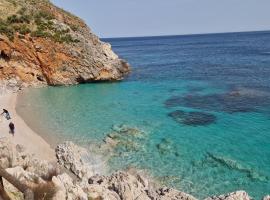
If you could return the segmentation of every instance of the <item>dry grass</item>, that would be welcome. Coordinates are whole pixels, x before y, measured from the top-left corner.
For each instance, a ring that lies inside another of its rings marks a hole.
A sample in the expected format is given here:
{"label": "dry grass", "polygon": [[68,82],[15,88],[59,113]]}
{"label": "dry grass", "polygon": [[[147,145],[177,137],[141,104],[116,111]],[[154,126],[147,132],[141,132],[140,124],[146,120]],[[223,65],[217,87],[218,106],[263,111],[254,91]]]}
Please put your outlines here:
{"label": "dry grass", "polygon": [[21,7],[15,4],[10,1],[6,0],[0,0],[0,19],[4,19],[5,20],[7,16],[9,16],[15,14],[20,8]]}
{"label": "dry grass", "polygon": [[55,194],[56,193],[56,189],[53,183],[51,182],[49,182],[45,184],[40,184],[36,187],[33,189],[34,195],[34,199],[37,200],[51,200]]}

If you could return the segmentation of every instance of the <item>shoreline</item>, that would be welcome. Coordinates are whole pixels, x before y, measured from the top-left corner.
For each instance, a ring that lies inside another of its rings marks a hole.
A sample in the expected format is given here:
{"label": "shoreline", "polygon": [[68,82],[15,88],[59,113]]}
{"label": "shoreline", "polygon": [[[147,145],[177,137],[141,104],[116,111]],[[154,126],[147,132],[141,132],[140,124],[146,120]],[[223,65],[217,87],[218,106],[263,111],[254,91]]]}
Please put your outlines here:
{"label": "shoreline", "polygon": [[[17,112],[16,109],[18,94],[18,92],[7,91],[0,94],[0,103],[1,107],[7,109],[11,116],[11,120],[6,120],[3,116],[1,119],[0,126],[0,130],[2,130],[0,134],[2,138],[9,138],[12,143],[22,145],[27,149],[28,153],[33,154],[40,158],[40,159],[45,160],[52,162],[56,161],[55,153],[54,150],[48,142],[32,129],[29,126]],[[9,129],[8,124],[12,121],[15,125],[15,135],[13,136],[9,133]]]}
{"label": "shoreline", "polygon": [[[82,179],[77,186],[80,189],[86,187],[82,173],[87,172],[88,179],[94,182],[92,184],[86,186],[90,188],[95,198],[95,195],[106,196],[110,190],[106,184],[110,184],[111,183],[106,181],[113,179],[113,184],[119,184],[125,186],[130,186],[134,191],[139,192],[133,187],[132,183],[134,182],[139,185],[140,193],[142,187],[148,188],[140,194],[144,195],[145,199],[149,199],[152,193],[151,194],[145,193],[145,191],[151,189],[156,198],[159,199],[169,200],[170,199],[176,199],[199,200],[190,194],[182,192],[173,188],[164,186],[152,176],[136,168],[132,168],[121,171],[116,171],[111,174],[103,174],[100,170],[100,166],[89,165],[85,152],[89,153],[84,147],[74,145],[72,142],[65,142],[58,147],[58,151],[55,152],[49,141],[44,138],[32,129],[17,112],[16,108],[18,100],[19,92],[5,92],[4,94],[0,92],[0,104],[10,112],[11,120],[8,121],[1,117],[0,128],[0,138],[6,138],[15,145],[23,145],[26,152],[41,160],[48,161],[51,163],[56,163],[58,159],[63,167],[70,173],[70,175],[64,174],[57,176],[57,178],[63,175],[73,180],[70,176],[71,174],[77,176]],[[204,200],[214,200],[218,199],[225,200],[233,199],[246,200],[252,200],[245,191],[236,191],[226,195],[208,197]],[[9,132],[8,124],[12,121],[15,125],[15,133],[14,138]],[[106,185],[100,184],[97,180],[105,181]],[[101,187],[106,193],[99,193]],[[116,181],[121,178],[121,182],[124,180],[122,184]],[[129,193],[126,197],[130,197],[131,193]],[[83,195],[86,193],[76,194],[77,195]],[[264,198],[268,200],[268,195]],[[72,166],[73,170],[68,167]],[[147,182],[146,186],[142,185]],[[57,153],[58,157],[55,157]],[[123,193],[127,193],[124,190]],[[123,198],[128,199],[130,198]]]}
{"label": "shoreline", "polygon": [[61,141],[61,138],[60,138],[55,135],[53,136],[46,131],[43,130],[39,128],[39,126],[32,123],[31,122],[32,119],[31,116],[25,114],[20,111],[20,107],[29,106],[20,103],[22,102],[18,101],[18,97],[19,99],[24,91],[25,93],[25,89],[24,89],[19,92],[16,93],[17,95],[15,106],[15,112],[34,133],[40,137],[54,150]]}

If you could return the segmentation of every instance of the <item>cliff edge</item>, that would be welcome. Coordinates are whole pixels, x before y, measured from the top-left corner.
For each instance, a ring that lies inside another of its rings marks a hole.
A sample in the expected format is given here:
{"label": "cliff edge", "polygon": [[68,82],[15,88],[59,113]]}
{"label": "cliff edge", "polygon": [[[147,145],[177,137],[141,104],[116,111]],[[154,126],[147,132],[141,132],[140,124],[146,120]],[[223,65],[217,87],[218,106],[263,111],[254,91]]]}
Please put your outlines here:
{"label": "cliff edge", "polygon": [[130,70],[129,64],[119,58],[111,49],[110,44],[102,42],[81,19],[53,5],[50,1],[44,0],[0,0],[0,79],[23,87],[45,85],[66,85],[91,82],[96,81],[106,81],[121,80]]}

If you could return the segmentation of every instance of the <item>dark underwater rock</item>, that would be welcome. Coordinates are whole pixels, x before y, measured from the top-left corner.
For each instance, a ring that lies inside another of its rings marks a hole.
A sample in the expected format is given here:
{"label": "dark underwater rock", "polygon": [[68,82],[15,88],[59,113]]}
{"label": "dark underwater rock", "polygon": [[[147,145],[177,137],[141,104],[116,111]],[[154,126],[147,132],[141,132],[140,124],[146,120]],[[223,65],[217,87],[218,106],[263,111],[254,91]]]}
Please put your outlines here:
{"label": "dark underwater rock", "polygon": [[213,154],[214,153],[207,152],[206,156],[206,160],[209,162],[214,162],[218,164],[231,170],[235,170],[246,174],[249,179],[260,181],[268,181],[269,179],[269,177],[264,175],[252,168],[248,166],[245,166],[241,165],[241,163],[236,160],[231,159],[226,157]]}
{"label": "dark underwater rock", "polygon": [[115,153],[120,154],[124,152],[135,152],[139,151],[142,147],[142,145],[141,145],[145,139],[145,133],[141,130],[137,128],[130,127],[126,125],[119,125],[121,126],[114,125],[112,128],[112,132],[108,133],[106,137],[104,139],[104,144],[100,147],[104,150],[109,150],[111,153],[112,151]]}
{"label": "dark underwater rock", "polygon": [[174,107],[181,106],[193,108],[198,109],[202,109],[206,110],[213,111],[232,113],[253,112],[258,110],[259,108],[270,105],[270,94],[254,90],[248,89],[243,89],[239,90],[234,90],[227,93],[220,93],[205,95],[201,95],[195,94],[183,96],[173,96],[165,101],[165,107]]}
{"label": "dark underwater rock", "polygon": [[162,155],[168,154],[169,153],[173,154],[178,157],[179,155],[179,154],[176,149],[175,146],[174,146],[172,141],[166,138],[164,138],[160,141],[161,142],[157,144],[156,147],[157,148],[159,153]]}
{"label": "dark underwater rock", "polygon": [[185,125],[192,126],[206,126],[216,122],[216,116],[213,115],[208,113],[200,112],[187,112],[179,110],[177,110],[175,111],[170,113],[167,115],[171,117],[177,122]]}

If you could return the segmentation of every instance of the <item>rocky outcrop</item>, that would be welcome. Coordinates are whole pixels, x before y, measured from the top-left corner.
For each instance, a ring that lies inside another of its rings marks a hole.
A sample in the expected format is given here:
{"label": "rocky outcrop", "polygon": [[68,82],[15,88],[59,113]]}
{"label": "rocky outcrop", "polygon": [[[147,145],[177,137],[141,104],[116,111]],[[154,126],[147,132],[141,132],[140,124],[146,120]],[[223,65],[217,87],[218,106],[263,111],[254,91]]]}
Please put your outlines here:
{"label": "rocky outcrop", "polygon": [[217,196],[210,197],[205,199],[206,200],[251,200],[251,196],[250,198],[249,195],[244,191],[237,191],[229,194]]}
{"label": "rocky outcrop", "polygon": [[89,155],[86,149],[77,146],[71,142],[65,142],[65,143],[58,145],[55,150],[57,159],[58,159],[58,163],[63,166],[67,169],[69,170],[81,179],[84,178],[88,178],[94,175],[94,172],[91,166],[87,163],[87,159]]}
{"label": "rocky outcrop", "polygon": [[[66,142],[60,145],[56,149],[56,153],[59,166],[38,159],[25,153],[25,148],[20,145],[14,145],[5,137],[0,140],[0,166],[6,170],[11,175],[22,183],[26,185],[34,191],[36,200],[42,198],[57,200],[63,199],[72,200],[78,199],[83,200],[93,199],[97,200],[101,199],[106,200],[196,200],[196,198],[190,195],[171,188],[164,187],[160,187],[144,174],[135,170],[123,171],[119,171],[107,176],[98,174],[94,175],[91,167],[88,162],[84,162],[84,158],[88,152],[86,149],[77,146],[71,142]],[[232,193],[224,195],[209,197],[204,200],[252,200],[245,191],[237,191]],[[12,185],[8,181],[4,180],[3,182],[5,190],[12,199],[21,200],[24,196]],[[76,176],[75,178],[59,169],[63,166]],[[262,200],[269,200],[270,196],[265,196]]]}
{"label": "rocky outcrop", "polygon": [[192,196],[176,190],[168,188],[157,188],[150,182],[142,176],[138,174],[131,174],[127,172],[122,172],[120,171],[106,177],[104,176],[94,176],[89,179],[89,186],[86,187],[86,190],[90,193],[92,198],[109,199],[122,200],[120,199],[131,200],[135,199],[140,200],[153,200],[151,199],[160,200],[172,200],[174,199],[193,200],[197,199]]}
{"label": "rocky outcrop", "polygon": [[53,85],[65,85],[90,82],[95,81],[109,81],[122,79],[130,70],[128,63],[120,59],[111,49],[110,44],[104,43],[95,35],[91,31],[83,21],[77,17],[63,10],[58,8],[48,1],[44,0],[29,1],[25,0],[15,0],[13,5],[9,0],[0,0],[0,4],[6,7],[0,9],[0,80],[6,80],[22,87],[28,86]]}
{"label": "rocky outcrop", "polygon": [[73,183],[73,181],[71,177],[64,173],[64,174],[53,177],[52,180],[53,183],[56,188],[56,192],[57,191],[53,199],[54,200],[66,199],[69,200],[77,199],[84,200],[88,200],[87,194],[85,193],[79,185]]}
{"label": "rocky outcrop", "polygon": [[270,200],[270,195],[266,195],[268,196],[266,196],[261,200]]}
{"label": "rocky outcrop", "polygon": [[[88,155],[88,151],[85,149],[77,146],[71,142],[66,142],[61,144],[56,147],[56,156],[60,165],[61,165],[68,169],[76,175],[80,179],[79,184],[82,189],[93,199],[97,199],[120,200],[124,199],[127,200],[145,200],[149,199],[164,200],[178,199],[195,200],[195,198],[190,195],[172,189],[166,188],[156,188],[154,184],[147,179],[146,180],[143,176],[136,172],[126,172],[122,171],[116,172],[111,175],[107,176],[98,175],[94,175],[93,171],[87,160]],[[69,181],[70,188],[77,187],[76,185],[71,185],[71,182]],[[138,130],[133,129],[134,134],[138,134]],[[123,128],[121,128],[122,132],[125,132]],[[63,187],[61,187],[63,191]]]}

